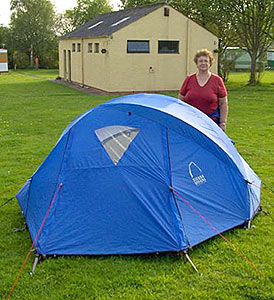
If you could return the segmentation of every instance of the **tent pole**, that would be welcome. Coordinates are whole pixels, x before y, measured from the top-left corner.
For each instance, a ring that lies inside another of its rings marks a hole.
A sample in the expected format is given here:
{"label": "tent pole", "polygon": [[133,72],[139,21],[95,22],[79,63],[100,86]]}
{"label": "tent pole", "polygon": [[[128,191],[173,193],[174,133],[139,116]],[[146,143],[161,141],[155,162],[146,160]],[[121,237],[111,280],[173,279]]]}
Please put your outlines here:
{"label": "tent pole", "polygon": [[196,272],[199,273],[198,269],[196,267],[190,258],[187,252],[188,251],[184,251],[184,253],[187,259]]}
{"label": "tent pole", "polygon": [[39,254],[36,254],[34,260],[32,268],[32,271],[30,273],[31,278],[33,276],[38,262],[40,257]]}

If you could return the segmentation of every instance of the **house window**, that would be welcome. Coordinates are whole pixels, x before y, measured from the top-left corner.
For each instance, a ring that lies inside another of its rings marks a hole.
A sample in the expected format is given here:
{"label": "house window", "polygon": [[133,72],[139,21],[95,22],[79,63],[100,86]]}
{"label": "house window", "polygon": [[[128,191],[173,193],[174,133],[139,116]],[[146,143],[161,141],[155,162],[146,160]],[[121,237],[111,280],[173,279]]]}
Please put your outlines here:
{"label": "house window", "polygon": [[77,43],[77,52],[81,52],[81,44],[79,43]]}
{"label": "house window", "polygon": [[164,8],[164,16],[169,16],[169,8]]}
{"label": "house window", "polygon": [[179,52],[179,41],[158,41],[158,53],[174,53],[178,54]]}
{"label": "house window", "polygon": [[88,52],[91,53],[92,53],[92,43],[88,43]]}
{"label": "house window", "polygon": [[128,40],[127,43],[127,53],[150,53],[149,45],[149,41],[147,40]]}
{"label": "house window", "polygon": [[95,53],[99,53],[99,43],[95,43],[95,47],[94,51]]}
{"label": "house window", "polygon": [[76,46],[75,48],[75,43],[72,43],[72,52],[75,52]]}

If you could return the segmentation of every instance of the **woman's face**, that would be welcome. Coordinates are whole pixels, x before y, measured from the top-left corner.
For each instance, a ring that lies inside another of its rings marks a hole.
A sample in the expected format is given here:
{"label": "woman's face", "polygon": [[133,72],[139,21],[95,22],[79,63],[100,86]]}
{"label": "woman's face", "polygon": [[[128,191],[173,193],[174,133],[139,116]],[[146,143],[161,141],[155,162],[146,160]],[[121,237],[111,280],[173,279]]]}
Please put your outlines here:
{"label": "woman's face", "polygon": [[210,60],[208,56],[200,56],[199,58],[198,56],[197,62],[197,66],[198,70],[203,71],[208,71],[210,67]]}

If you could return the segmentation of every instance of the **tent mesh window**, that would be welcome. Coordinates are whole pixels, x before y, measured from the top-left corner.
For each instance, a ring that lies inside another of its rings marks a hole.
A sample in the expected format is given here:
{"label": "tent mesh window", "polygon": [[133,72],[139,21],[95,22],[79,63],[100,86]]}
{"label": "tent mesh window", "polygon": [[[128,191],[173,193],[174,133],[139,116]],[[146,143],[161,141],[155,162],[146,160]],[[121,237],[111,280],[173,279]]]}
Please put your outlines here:
{"label": "tent mesh window", "polygon": [[139,129],[134,128],[125,126],[109,126],[95,130],[95,133],[99,140],[110,157],[115,165],[117,165],[119,161],[139,132]]}

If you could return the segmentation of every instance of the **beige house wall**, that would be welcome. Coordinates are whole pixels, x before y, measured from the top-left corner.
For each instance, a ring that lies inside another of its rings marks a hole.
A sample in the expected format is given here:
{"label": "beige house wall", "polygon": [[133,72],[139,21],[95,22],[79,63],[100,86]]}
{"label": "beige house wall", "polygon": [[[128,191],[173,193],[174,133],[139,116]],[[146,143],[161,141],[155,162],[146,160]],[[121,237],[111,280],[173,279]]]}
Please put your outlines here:
{"label": "beige house wall", "polygon": [[[101,51],[103,49],[107,49],[108,47],[109,38],[92,38],[84,40],[84,53],[84,84],[90,86],[95,87],[99,89],[105,90],[109,90],[108,82],[110,81],[109,74],[109,70],[111,67],[109,58],[110,58],[108,54],[102,54]],[[94,53],[95,47],[95,43],[99,43],[99,53]],[[88,43],[92,43],[92,51],[90,54],[88,51]]]}
{"label": "beige house wall", "polygon": [[[63,49],[72,50],[72,43],[81,43],[81,52],[71,52],[72,59],[71,68],[71,80],[75,82],[111,92],[116,92],[123,91],[127,92],[138,91],[155,91],[178,90],[186,75],[196,71],[196,66],[193,60],[194,55],[197,50],[202,48],[206,48],[212,51],[218,47],[218,38],[174,9],[169,6],[170,12],[169,17],[164,16],[164,6],[132,23],[116,32],[111,37],[61,40],[59,44],[60,70],[60,77],[65,78],[69,78],[64,73]],[[150,40],[150,53],[127,53],[127,40]],[[158,40],[179,41],[179,54],[158,54]],[[94,43],[100,43],[99,53],[94,53]],[[93,52],[88,54],[88,43],[93,43]],[[213,72],[218,71],[216,62],[212,67]],[[102,49],[108,50],[105,54],[100,53]]]}
{"label": "beige house wall", "polygon": [[218,67],[218,55],[213,51],[218,48],[218,38],[214,35],[196,23],[190,20],[189,21],[189,35],[190,39],[189,44],[189,54],[190,52],[188,63],[189,61],[188,75],[197,71],[196,65],[193,60],[194,58],[195,53],[199,50],[203,48],[205,48],[213,52],[214,60],[211,70],[213,73],[217,73]]}
{"label": "beige house wall", "polygon": [[[108,40],[107,38],[86,38],[84,39],[75,39],[59,40],[59,76],[65,80],[69,80],[69,69],[71,68],[71,76],[70,79],[73,82],[98,88],[99,89],[108,90],[107,82],[109,77],[108,75],[109,63],[109,56],[101,54],[101,49],[106,48]],[[94,53],[94,51],[91,53],[88,52],[88,46],[89,42],[93,44],[93,50],[95,43],[99,43],[99,53]],[[77,44],[80,43],[81,47],[81,51],[79,53],[77,50]],[[69,68],[69,50],[71,54],[71,66]],[[76,50],[74,53],[72,50],[72,44],[75,43]],[[64,49],[66,52],[66,58],[64,61]],[[65,67],[65,63],[66,65],[66,70]]]}
{"label": "beige house wall", "polygon": [[[112,79],[119,69],[119,76],[118,80],[112,81],[110,86],[112,91],[118,91],[121,85],[125,91],[139,91],[162,90],[173,90],[178,89],[178,82],[185,74],[186,62],[181,53],[185,53],[186,45],[186,33],[185,29],[186,19],[174,10],[170,8],[170,17],[164,17],[164,7],[162,7],[155,11],[114,33],[112,42],[110,46],[111,65],[115,67],[110,69]],[[127,40],[150,40],[150,53],[127,53]],[[170,40],[179,41],[179,54],[158,54],[158,40]]]}
{"label": "beige house wall", "polygon": [[[78,83],[82,83],[82,56],[83,52],[82,51],[82,43],[81,39],[71,39],[67,40],[59,40],[59,76],[65,79],[66,80],[70,79],[72,81]],[[80,43],[81,45],[81,51],[77,53],[77,44]],[[76,45],[76,51],[74,52],[73,53],[72,44],[75,43]],[[69,59],[69,52],[71,56],[71,64],[70,66]],[[64,59],[64,49],[66,52],[66,59]],[[69,72],[71,72],[70,76]]]}
{"label": "beige house wall", "polygon": [[66,40],[59,40],[58,43],[58,48],[59,56],[58,54],[59,60],[59,75],[61,78],[65,78],[64,69],[64,64],[63,51],[65,48],[65,46]]}

